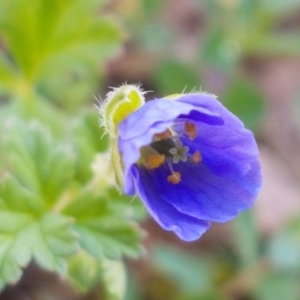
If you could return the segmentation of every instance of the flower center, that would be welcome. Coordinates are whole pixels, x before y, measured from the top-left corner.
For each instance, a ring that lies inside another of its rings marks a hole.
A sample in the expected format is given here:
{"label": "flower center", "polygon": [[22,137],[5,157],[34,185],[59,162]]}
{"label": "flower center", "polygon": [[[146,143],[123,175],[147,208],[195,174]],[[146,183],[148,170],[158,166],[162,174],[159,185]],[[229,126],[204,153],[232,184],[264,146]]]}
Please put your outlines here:
{"label": "flower center", "polygon": [[[189,153],[189,147],[184,145],[180,139],[180,135],[173,128],[170,128],[165,131],[154,135],[153,139],[150,145],[141,148],[141,158],[139,162],[144,165],[150,170],[158,168],[164,165],[166,167],[170,170],[171,175],[167,176],[167,181],[173,184],[178,184],[181,180],[181,173],[173,170],[173,164],[177,164],[181,162],[185,163],[189,160],[191,162],[197,164],[202,161],[202,156],[199,150],[197,150],[192,154]],[[192,141],[196,138],[197,134],[197,126],[192,122],[188,121],[183,123],[183,132],[181,135],[185,135]],[[181,124],[176,123],[177,126]]]}

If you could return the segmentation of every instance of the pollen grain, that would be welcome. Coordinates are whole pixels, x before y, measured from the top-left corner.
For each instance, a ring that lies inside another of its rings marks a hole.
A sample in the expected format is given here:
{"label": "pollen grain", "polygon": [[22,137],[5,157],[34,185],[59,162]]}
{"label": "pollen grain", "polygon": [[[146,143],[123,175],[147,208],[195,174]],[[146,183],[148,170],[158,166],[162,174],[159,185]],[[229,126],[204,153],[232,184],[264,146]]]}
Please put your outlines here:
{"label": "pollen grain", "polygon": [[189,137],[190,140],[194,140],[197,135],[197,130],[196,125],[192,122],[186,121],[188,122],[185,122],[184,128],[185,132]]}
{"label": "pollen grain", "polygon": [[190,161],[197,164],[198,163],[202,161],[202,156],[200,152],[201,151],[196,150],[194,154],[190,157]]}
{"label": "pollen grain", "polygon": [[178,172],[172,172],[172,174],[167,177],[167,181],[173,184],[178,184],[181,180],[181,174]]}
{"label": "pollen grain", "polygon": [[160,167],[165,161],[165,155],[161,154],[151,154],[147,156],[145,160],[146,160],[146,164],[149,169],[154,169]]}
{"label": "pollen grain", "polygon": [[161,133],[155,134],[156,137],[160,139],[168,139],[172,137],[172,134],[170,130],[169,129],[165,130],[165,131]]}

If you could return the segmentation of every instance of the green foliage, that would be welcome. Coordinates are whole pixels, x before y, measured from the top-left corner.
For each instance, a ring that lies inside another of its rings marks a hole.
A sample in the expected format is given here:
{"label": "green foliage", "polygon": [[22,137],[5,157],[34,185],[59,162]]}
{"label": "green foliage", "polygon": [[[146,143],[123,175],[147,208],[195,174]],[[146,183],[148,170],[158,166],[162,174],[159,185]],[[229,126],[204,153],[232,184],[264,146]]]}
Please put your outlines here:
{"label": "green foliage", "polygon": [[134,256],[140,252],[139,239],[140,241],[140,232],[138,228],[134,223],[124,220],[124,213],[120,208],[111,206],[112,199],[104,195],[95,195],[88,191],[84,191],[73,199],[69,205],[63,210],[63,213],[76,219],[76,222],[74,228],[79,236],[79,243],[86,251],[96,258],[107,257],[115,259],[119,257],[123,253]]}
{"label": "green foliage", "polygon": [[42,211],[43,204],[40,204],[41,199],[31,191],[22,186],[14,177],[8,175],[2,183],[0,187],[0,202],[1,208],[0,215],[1,219],[0,234],[1,245],[0,250],[0,279],[0,287],[3,288],[6,283],[16,282],[21,275],[21,268],[26,266],[29,263],[30,259],[34,259],[44,268],[58,272],[62,274],[66,272],[66,264],[65,259],[69,256],[75,253],[78,247],[75,234],[72,228],[72,219],[52,212]]}
{"label": "green foliage", "polygon": [[[0,256],[3,266],[0,270],[0,278],[4,278],[1,287],[7,282],[17,281],[21,273],[21,268],[27,265],[30,259],[35,259],[42,267],[62,273],[66,273],[67,260],[70,255],[81,249],[85,250],[90,255],[89,261],[97,260],[102,261],[106,256],[117,260],[123,253],[134,257],[141,251],[139,243],[141,236],[139,229],[128,214],[121,203],[112,199],[109,193],[102,189],[98,189],[97,184],[92,180],[81,187],[75,176],[75,161],[81,159],[71,150],[73,145],[65,145],[55,142],[49,131],[38,122],[32,122],[28,124],[12,119],[5,123],[5,133],[2,146],[6,148],[6,163],[9,174],[5,173],[0,192],[0,216],[2,221],[0,230],[2,245]],[[99,264],[93,273],[98,274],[103,265]],[[102,173],[103,178],[107,175]]]}
{"label": "green foliage", "polygon": [[123,262],[119,261],[117,261],[105,260],[102,265],[103,265],[103,280],[105,284],[106,288],[106,293],[107,297],[111,300],[120,300],[124,299],[124,297],[126,289],[126,279],[125,268]]}
{"label": "green foliage", "polygon": [[204,43],[202,45],[199,50],[199,56],[202,63],[216,67],[220,69],[226,69],[237,63],[240,58],[241,50],[239,44],[228,34],[226,32],[225,28],[221,27],[219,28],[213,27],[209,29],[204,39]]}
{"label": "green foliage", "polygon": [[126,278],[125,269],[123,263],[119,260],[97,259],[91,256],[85,251],[81,251],[70,258],[69,263],[69,272],[68,274],[70,283],[77,288],[80,292],[86,292],[91,289],[102,279],[104,285],[107,298],[111,300],[121,300],[124,298],[126,283]]}
{"label": "green foliage", "polygon": [[270,241],[269,250],[269,254],[274,266],[280,270],[284,271],[293,272],[299,272],[300,268],[300,220],[297,219],[292,222]]}
{"label": "green foliage", "polygon": [[135,221],[143,216],[138,205],[130,205],[131,200],[118,194],[113,187],[113,177],[106,152],[109,146],[107,137],[103,136],[103,130],[99,128],[99,118],[96,107],[91,108],[83,105],[91,99],[99,86],[105,63],[118,52],[124,35],[118,22],[112,17],[104,16],[99,10],[105,1],[101,0],[81,1],[14,0],[10,1],[0,0],[0,38],[3,46],[0,50],[0,99],[2,105],[0,115],[0,219],[0,289],[20,278],[23,269],[33,260],[41,267],[65,276],[73,286],[82,292],[87,292],[102,281],[109,300],[121,300],[125,291],[125,273],[121,260],[123,255],[136,256],[141,252],[140,240],[142,233]]}
{"label": "green foliage", "polygon": [[281,274],[272,274],[264,279],[260,282],[259,282],[257,290],[255,294],[257,299],[270,300],[293,299],[298,299],[300,294],[299,283],[299,279],[295,277],[288,276]]}
{"label": "green foliage", "polygon": [[68,260],[68,279],[73,286],[77,288],[81,292],[86,292],[93,288],[99,281],[102,276],[102,266],[101,262],[90,255],[84,251],[79,251]]}
{"label": "green foliage", "polygon": [[252,130],[256,130],[260,124],[260,121],[263,115],[264,110],[263,103],[263,97],[261,93],[254,84],[244,79],[240,78],[234,78],[229,85],[227,89],[222,97],[224,104],[229,110],[240,118],[244,123],[246,127]]}
{"label": "green foliage", "polygon": [[197,73],[192,71],[189,67],[183,64],[173,60],[174,61],[166,61],[162,63],[160,67],[156,71],[154,79],[156,85],[158,89],[167,95],[170,94],[185,92],[190,92],[194,90],[200,91],[200,82]]}
{"label": "green foliage", "polygon": [[238,216],[234,224],[235,234],[235,238],[236,248],[239,256],[239,260],[242,268],[248,267],[255,263],[258,259],[259,255],[259,235],[256,227],[254,221],[252,212],[247,211]]}
{"label": "green foliage", "polygon": [[284,19],[286,13],[291,13],[300,4],[296,1],[292,0],[286,2],[265,0],[261,1],[253,1],[249,0],[239,1],[224,1],[205,1],[206,11],[210,17],[209,29],[206,34],[200,50],[200,57],[205,61],[209,58],[209,62],[220,67],[229,67],[236,66],[243,58],[248,56],[277,55],[299,55],[299,32],[285,32],[276,30],[277,22]]}
{"label": "green foliage", "polygon": [[[80,182],[84,182],[88,181],[92,174],[92,169],[85,167],[91,165],[95,157],[95,153],[99,152],[103,153],[107,150],[109,141],[108,140],[108,136],[104,134],[104,129],[99,127],[99,115],[96,110],[92,111],[88,110],[83,112],[81,118],[75,120],[71,130],[73,130],[72,139],[74,136],[75,148],[77,152],[77,156],[81,158],[77,160],[76,171],[76,176]],[[107,161],[109,158],[107,156]]]}
{"label": "green foliage", "polygon": [[[18,0],[8,1],[0,0],[0,32],[5,44],[6,52],[1,53],[0,60],[0,72],[1,90],[22,98],[34,93],[44,96],[69,109],[73,109],[90,98],[90,92],[96,90],[104,62],[118,52],[122,34],[119,26],[114,19],[107,17],[98,18],[97,14],[101,1],[96,0],[85,2],[80,0],[72,1]],[[6,51],[10,53],[10,58],[8,59]]]}
{"label": "green foliage", "polygon": [[213,272],[213,263],[207,258],[203,259],[186,253],[182,251],[176,250],[166,245],[164,245],[156,248],[153,254],[153,260],[155,265],[165,274],[172,280],[181,293],[187,293],[190,295],[198,295],[204,292],[209,292],[212,286]]}
{"label": "green foliage", "polygon": [[74,166],[74,155],[71,150],[67,145],[57,145],[53,140],[49,131],[36,122],[32,122],[28,126],[15,120],[8,120],[4,139],[7,155],[8,168],[17,178],[20,183],[39,195],[44,201],[46,206],[52,206],[62,194],[67,184],[70,182]]}

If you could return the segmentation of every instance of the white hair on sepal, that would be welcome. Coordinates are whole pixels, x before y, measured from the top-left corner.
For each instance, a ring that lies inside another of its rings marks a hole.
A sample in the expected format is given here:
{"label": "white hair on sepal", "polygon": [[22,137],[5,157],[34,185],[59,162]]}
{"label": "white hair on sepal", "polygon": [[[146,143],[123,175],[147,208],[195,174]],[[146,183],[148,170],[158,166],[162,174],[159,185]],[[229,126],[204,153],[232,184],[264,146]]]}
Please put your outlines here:
{"label": "white hair on sepal", "polygon": [[[128,115],[142,106],[145,102],[145,97],[144,97],[147,92],[141,88],[142,83],[132,84],[127,84],[126,82],[120,86],[116,88],[110,87],[111,90],[107,93],[104,100],[100,98],[95,97],[98,104],[97,108],[100,114],[100,119],[99,123],[101,127],[104,127],[104,134],[109,134],[111,138],[115,138],[117,134],[116,133],[116,128],[120,120],[116,121],[116,117],[120,117],[121,114]],[[133,107],[127,111],[124,111],[124,105],[122,110],[119,109],[123,103],[132,103]],[[131,96],[134,91],[138,97],[133,99]],[[137,99],[138,103],[134,103]]]}

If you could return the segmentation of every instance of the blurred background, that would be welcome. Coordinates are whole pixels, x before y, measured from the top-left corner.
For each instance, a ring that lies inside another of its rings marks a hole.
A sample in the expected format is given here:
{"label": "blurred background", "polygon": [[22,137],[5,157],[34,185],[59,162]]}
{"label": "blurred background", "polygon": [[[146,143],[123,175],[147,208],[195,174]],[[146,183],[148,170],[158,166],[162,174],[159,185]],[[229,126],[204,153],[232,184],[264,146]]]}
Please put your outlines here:
{"label": "blurred background", "polygon": [[[55,274],[62,273],[38,255],[20,265],[25,273],[14,274],[14,257],[4,246],[0,246],[1,300],[92,300],[96,299],[153,300],[208,300],[229,299],[246,300],[257,299],[267,300],[300,299],[300,43],[300,0],[65,0],[0,0],[0,89],[1,179],[8,169],[25,187],[33,185],[26,170],[31,169],[24,149],[32,150],[31,134],[43,139],[50,131],[52,138],[48,151],[67,143],[75,152],[72,178],[59,177],[68,161],[70,154],[57,154],[61,160],[54,176],[60,193],[66,189],[75,193],[92,184],[95,191],[110,190],[107,199],[121,211],[131,211],[131,219],[140,223],[144,232],[142,238],[130,233],[116,256],[122,255],[122,270],[117,266],[107,268],[97,253],[102,243],[81,241],[82,256],[77,260],[67,250],[64,260],[68,268],[62,278]],[[263,177],[263,188],[253,209],[227,224],[216,224],[197,242],[185,243],[169,232],[165,232],[149,218],[139,201],[117,196],[100,157],[107,159],[107,138],[100,139],[102,134],[95,105],[111,88],[126,82],[141,84],[149,99],[175,93],[197,91],[206,91],[214,94],[254,132],[259,145]],[[78,236],[86,234],[79,212],[60,201],[51,203],[46,210],[74,218]],[[30,156],[35,165],[42,166],[39,172],[43,174],[47,145],[38,154]],[[131,255],[131,240],[143,245],[142,253]],[[7,235],[7,228],[0,227],[0,243]],[[20,203],[10,207],[13,212],[21,210]],[[89,216],[97,214],[99,208],[93,206],[94,211],[88,212]],[[1,190],[0,197],[13,201]],[[41,131],[33,129],[33,121]],[[19,230],[10,235],[15,238]],[[111,243],[113,249],[120,245]],[[7,219],[0,215],[1,222]]]}

